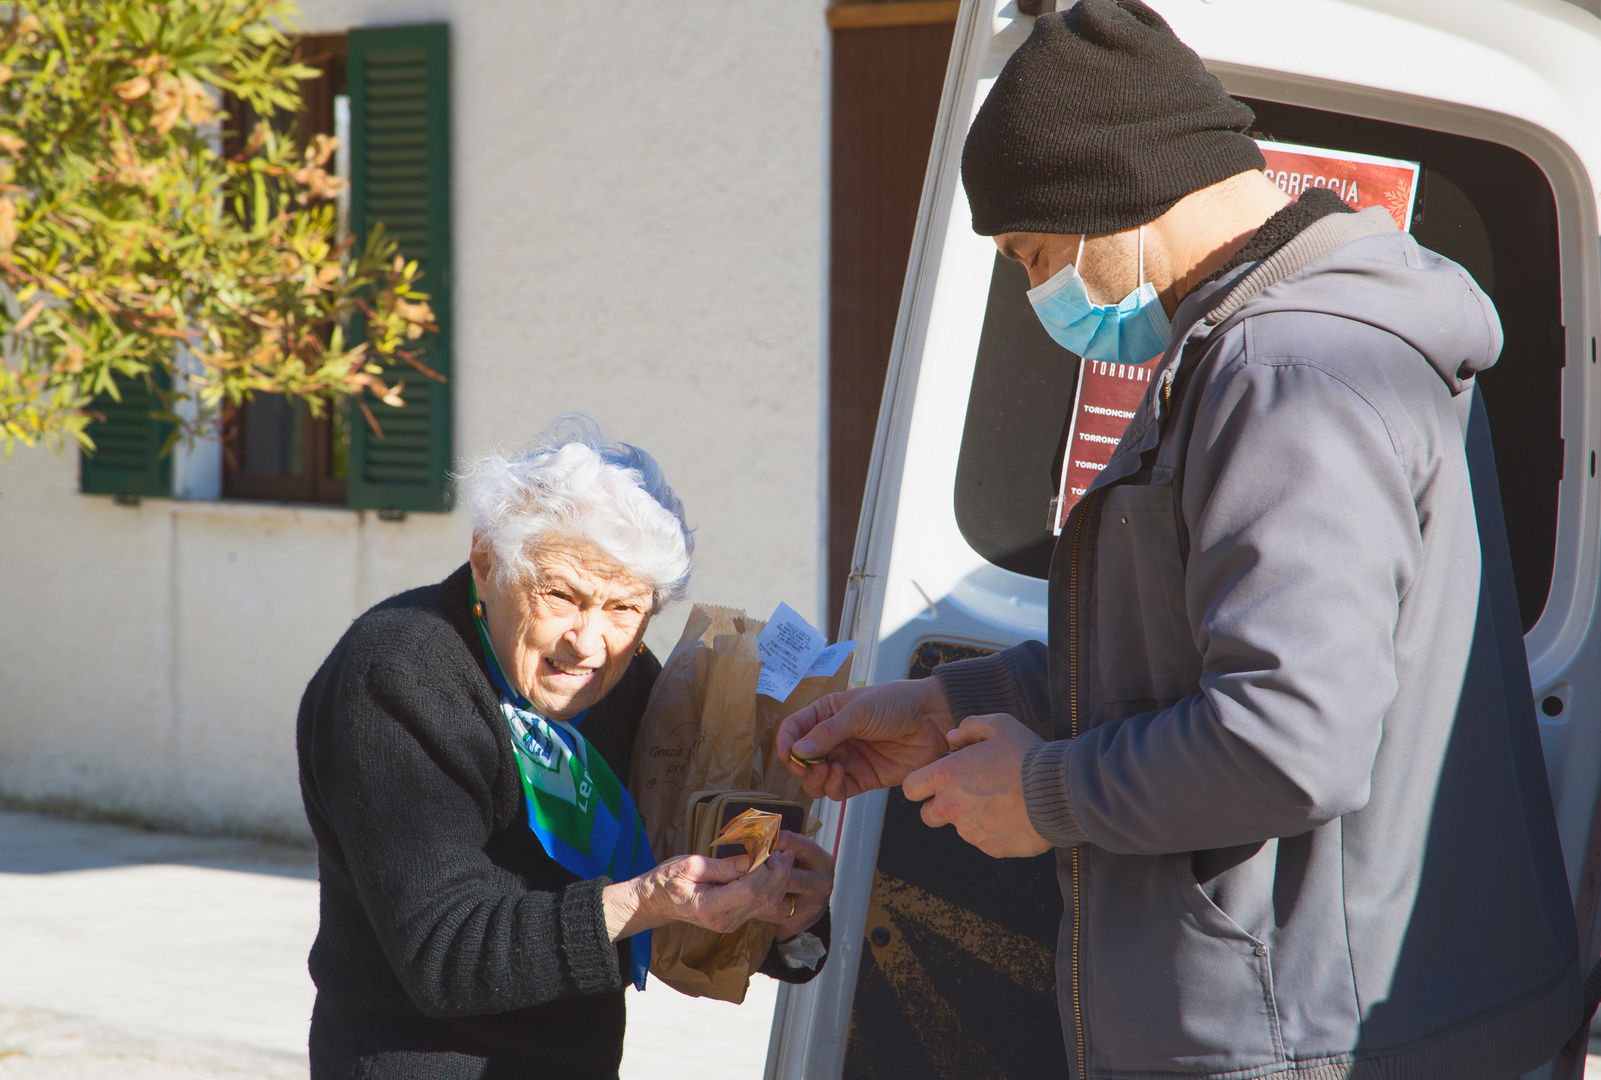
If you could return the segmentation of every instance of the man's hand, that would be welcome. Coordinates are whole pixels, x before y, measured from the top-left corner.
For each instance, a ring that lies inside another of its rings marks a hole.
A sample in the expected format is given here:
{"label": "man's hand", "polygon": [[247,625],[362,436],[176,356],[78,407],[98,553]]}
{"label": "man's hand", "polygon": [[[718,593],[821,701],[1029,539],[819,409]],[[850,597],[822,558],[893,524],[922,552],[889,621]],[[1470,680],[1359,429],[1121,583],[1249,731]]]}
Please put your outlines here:
{"label": "man's hand", "polygon": [[[904,680],[830,694],[784,720],[776,737],[776,751],[792,775],[802,778],[806,792],[812,799],[825,795],[839,802],[860,792],[899,785],[910,772],[942,757],[948,751],[945,734],[952,726],[949,708],[936,678]],[[823,763],[804,768],[788,758],[792,748],[800,757],[824,759]]]}
{"label": "man's hand", "polygon": [[908,799],[923,802],[921,817],[931,828],[954,823],[961,838],[994,858],[1038,855],[1050,850],[1052,845],[1038,835],[1029,821],[1021,786],[1021,766],[1028,748],[1042,741],[1038,735],[1008,714],[970,716],[947,735],[952,754],[905,777],[902,790]]}

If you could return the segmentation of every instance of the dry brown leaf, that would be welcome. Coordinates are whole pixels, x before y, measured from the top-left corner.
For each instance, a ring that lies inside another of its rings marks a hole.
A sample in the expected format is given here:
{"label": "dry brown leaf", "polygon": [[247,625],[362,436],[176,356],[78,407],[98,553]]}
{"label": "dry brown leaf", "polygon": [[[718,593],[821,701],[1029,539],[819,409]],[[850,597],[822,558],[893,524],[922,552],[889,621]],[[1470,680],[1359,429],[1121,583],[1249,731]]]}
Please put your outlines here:
{"label": "dry brown leaf", "polygon": [[330,174],[320,167],[308,166],[289,174],[291,179],[308,189],[299,196],[301,203],[331,198],[346,188],[347,182],[343,179]]}
{"label": "dry brown leaf", "polygon": [[151,96],[153,112],[153,125],[157,131],[164,134],[171,131],[181,116],[193,124],[206,123],[216,118],[215,102],[206,87],[191,75],[176,76],[163,71],[155,79]]}
{"label": "dry brown leaf", "polygon": [[186,97],[184,113],[187,120],[192,124],[198,125],[213,122],[217,117],[216,101],[211,91],[202,83],[192,76],[184,75],[182,81]]}
{"label": "dry brown leaf", "polygon": [[154,163],[145,163],[140,160],[132,147],[126,141],[119,141],[112,146],[116,180],[137,187],[146,187],[159,175],[160,167]]}
{"label": "dry brown leaf", "polygon": [[10,199],[0,199],[0,251],[9,252],[15,242],[18,232],[16,203]]}
{"label": "dry brown leaf", "polygon": [[64,356],[55,366],[58,371],[70,373],[77,373],[83,369],[86,357],[85,351],[76,341],[68,341]]}
{"label": "dry brown leaf", "polygon": [[264,123],[258,122],[253,129],[250,137],[243,149],[242,156],[248,157],[254,154],[265,142],[269,131]]}
{"label": "dry brown leaf", "polygon": [[30,326],[45,308],[47,302],[41,297],[19,318],[12,328],[12,333],[22,333]]}
{"label": "dry brown leaf", "polygon": [[340,144],[340,140],[335,136],[319,133],[314,135],[304,152],[304,159],[309,163],[320,168],[325,166]]}
{"label": "dry brown leaf", "polygon": [[151,91],[151,81],[148,76],[141,75],[113,86],[113,91],[124,100],[129,101],[136,100]]}

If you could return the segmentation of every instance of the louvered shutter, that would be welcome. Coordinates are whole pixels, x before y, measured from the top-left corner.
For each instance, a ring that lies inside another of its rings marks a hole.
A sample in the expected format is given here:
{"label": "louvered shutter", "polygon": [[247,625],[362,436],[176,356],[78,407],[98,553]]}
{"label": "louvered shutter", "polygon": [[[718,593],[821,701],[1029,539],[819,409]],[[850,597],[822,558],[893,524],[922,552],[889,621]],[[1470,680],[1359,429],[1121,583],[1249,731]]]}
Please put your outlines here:
{"label": "louvered shutter", "polygon": [[[89,409],[105,418],[91,422],[86,431],[97,447],[93,452],[83,451],[80,460],[80,487],[84,493],[129,496],[170,496],[172,488],[172,456],[161,452],[171,432],[171,425],[151,415],[166,411],[158,395],[141,379],[117,379],[120,402],[107,394],[96,396]],[[167,385],[165,371],[152,376],[163,390]]]}
{"label": "louvered shutter", "polygon": [[[351,152],[351,223],[360,244],[376,222],[399,241],[401,254],[421,264],[421,288],[428,292],[439,330],[420,339],[419,360],[449,379],[451,372],[451,315],[448,48],[447,26],[433,24],[351,30],[348,40]],[[389,407],[369,395],[366,401],[384,432],[379,438],[358,408],[351,413],[348,504],[357,508],[406,511],[445,511],[451,503],[447,475],[451,465],[451,384],[434,381],[404,363],[385,373],[385,383],[404,379],[403,407]]]}

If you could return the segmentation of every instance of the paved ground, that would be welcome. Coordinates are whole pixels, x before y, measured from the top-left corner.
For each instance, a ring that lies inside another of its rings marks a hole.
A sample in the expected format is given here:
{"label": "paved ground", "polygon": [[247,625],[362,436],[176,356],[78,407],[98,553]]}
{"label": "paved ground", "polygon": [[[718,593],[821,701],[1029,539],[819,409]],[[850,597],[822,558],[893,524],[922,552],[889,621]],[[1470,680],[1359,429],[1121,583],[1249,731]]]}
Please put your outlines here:
{"label": "paved ground", "polygon": [[[307,1076],[306,1031],[313,993],[304,962],[317,922],[315,867],[310,852],[244,841],[188,837],[0,810],[0,1080],[296,1080]],[[643,995],[629,994],[629,1024],[622,1072],[625,1080],[750,1080],[761,1077],[776,984],[759,975],[744,1006],[688,999],[657,983]]]}
{"label": "paved ground", "polygon": [[[0,1080],[303,1080],[308,1072],[304,1038],[314,991],[305,970],[305,955],[315,932],[317,894],[313,859],[307,851],[235,840],[196,838],[0,810]],[[622,1073],[625,1080],[754,1080],[761,1077],[776,984],[758,975],[743,1007],[686,998],[657,983],[644,995],[629,994],[629,1022]],[[1601,1056],[1590,1056],[1587,1078],[1601,1080]]]}

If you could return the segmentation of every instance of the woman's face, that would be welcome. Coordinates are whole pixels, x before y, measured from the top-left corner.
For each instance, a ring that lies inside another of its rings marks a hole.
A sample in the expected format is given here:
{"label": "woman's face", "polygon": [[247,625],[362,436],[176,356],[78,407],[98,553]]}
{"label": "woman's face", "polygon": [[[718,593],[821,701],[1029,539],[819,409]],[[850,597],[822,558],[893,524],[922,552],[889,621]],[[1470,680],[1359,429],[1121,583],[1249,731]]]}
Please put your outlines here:
{"label": "woman's face", "polygon": [[527,697],[536,710],[551,719],[569,719],[595,704],[618,682],[634,655],[648,623],[653,600],[650,587],[631,576],[591,547],[547,547],[534,560],[538,572],[534,582],[514,583],[501,591],[493,583],[491,552],[475,544],[471,560],[478,595],[485,605],[489,635],[508,680]]}

